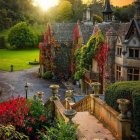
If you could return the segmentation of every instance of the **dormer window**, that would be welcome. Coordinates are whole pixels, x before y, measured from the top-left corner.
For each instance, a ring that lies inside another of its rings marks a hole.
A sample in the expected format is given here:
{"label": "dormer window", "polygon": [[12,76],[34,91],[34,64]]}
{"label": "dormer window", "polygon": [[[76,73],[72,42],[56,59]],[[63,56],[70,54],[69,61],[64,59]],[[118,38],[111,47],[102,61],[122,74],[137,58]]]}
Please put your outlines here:
{"label": "dormer window", "polygon": [[129,49],[129,57],[132,58],[139,58],[140,56],[140,50],[138,49]]}

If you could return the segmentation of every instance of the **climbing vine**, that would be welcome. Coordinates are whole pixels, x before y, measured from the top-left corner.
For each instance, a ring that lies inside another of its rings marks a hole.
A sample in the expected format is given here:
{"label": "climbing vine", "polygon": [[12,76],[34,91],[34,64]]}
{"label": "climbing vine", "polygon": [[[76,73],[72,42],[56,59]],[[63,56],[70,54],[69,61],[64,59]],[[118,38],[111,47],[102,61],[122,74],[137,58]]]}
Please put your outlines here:
{"label": "climbing vine", "polygon": [[92,63],[92,58],[96,58],[95,59],[97,62],[99,66],[100,73],[101,73],[103,64],[105,63],[106,59],[107,48],[108,48],[106,44],[105,45],[105,40],[103,35],[101,31],[99,30],[97,30],[94,35],[91,36],[86,45],[81,47],[77,49],[76,48],[75,55],[75,60],[76,68],[75,79],[78,80],[82,78],[83,78],[85,70],[85,69],[89,69],[89,67]]}

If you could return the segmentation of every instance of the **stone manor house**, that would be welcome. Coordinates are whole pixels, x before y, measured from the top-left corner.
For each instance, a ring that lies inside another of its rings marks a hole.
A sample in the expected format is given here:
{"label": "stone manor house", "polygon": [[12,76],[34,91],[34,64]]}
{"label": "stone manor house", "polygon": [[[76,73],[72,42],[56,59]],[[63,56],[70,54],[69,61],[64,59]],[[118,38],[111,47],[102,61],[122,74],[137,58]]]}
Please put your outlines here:
{"label": "stone manor house", "polygon": [[[105,4],[103,12],[103,22],[93,25],[93,22],[91,21],[92,13],[88,7],[87,10],[84,14],[84,19],[86,16],[86,20],[81,21],[78,25],[75,23],[59,23],[53,24],[47,28],[47,30],[44,36],[44,42],[38,46],[40,46],[40,73],[43,74],[47,70],[52,70],[58,75],[65,75],[71,73],[71,62],[73,58],[71,56],[73,52],[73,35],[77,25],[77,30],[79,30],[80,35],[76,37],[79,39],[83,38],[81,45],[86,43],[91,35],[92,35],[97,28],[101,30],[105,36],[107,42],[109,47],[105,69],[107,77],[104,81],[106,83],[112,83],[118,81],[136,80],[140,80],[140,0],[135,0],[136,9],[135,16],[129,23],[121,23],[115,20],[113,16],[112,17],[113,12],[110,6],[110,0],[105,0]],[[97,63],[94,59],[92,63],[92,67],[88,71],[87,78],[93,81],[97,81],[99,80],[97,75],[99,74]],[[50,61],[52,65],[47,66]],[[52,67],[53,64],[56,67]]]}

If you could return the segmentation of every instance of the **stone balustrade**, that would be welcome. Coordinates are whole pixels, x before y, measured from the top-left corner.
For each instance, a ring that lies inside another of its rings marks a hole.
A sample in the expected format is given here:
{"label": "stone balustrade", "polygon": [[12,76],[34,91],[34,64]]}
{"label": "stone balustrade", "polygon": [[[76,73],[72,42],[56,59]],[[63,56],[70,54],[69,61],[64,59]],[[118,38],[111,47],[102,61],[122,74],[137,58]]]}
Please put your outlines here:
{"label": "stone balustrade", "polygon": [[78,112],[82,112],[87,111],[91,113],[92,115],[96,116],[96,118],[102,122],[113,134],[118,140],[129,140],[131,135],[131,121],[127,119],[121,119],[119,116],[120,113],[116,111],[111,107],[109,106],[99,98],[98,97],[94,97],[94,95],[90,95],[88,96],[76,103],[71,105],[71,102],[68,106],[68,107],[73,109],[77,111]]}

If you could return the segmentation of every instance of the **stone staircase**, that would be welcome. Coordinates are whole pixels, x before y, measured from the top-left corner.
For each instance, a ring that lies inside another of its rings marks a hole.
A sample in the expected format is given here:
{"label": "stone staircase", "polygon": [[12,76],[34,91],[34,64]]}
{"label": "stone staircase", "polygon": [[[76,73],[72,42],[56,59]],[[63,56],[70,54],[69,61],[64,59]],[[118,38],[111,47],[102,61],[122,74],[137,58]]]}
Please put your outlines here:
{"label": "stone staircase", "polygon": [[79,125],[78,134],[78,140],[116,140],[116,139],[109,130],[104,127],[102,123],[97,120],[94,116],[89,114],[89,112],[77,112],[76,116],[73,119],[73,121],[74,123]]}
{"label": "stone staircase", "polygon": [[79,140],[130,140],[131,132],[131,121],[127,119],[121,119],[119,116],[119,112],[117,112],[112,108],[105,103],[104,101],[97,97],[92,95],[89,95],[75,103],[69,100],[65,99],[65,100],[63,103],[64,111],[66,107],[68,109],[73,109],[77,111],[77,113],[73,119],[73,121],[74,123],[79,125],[79,133],[78,131]]}

